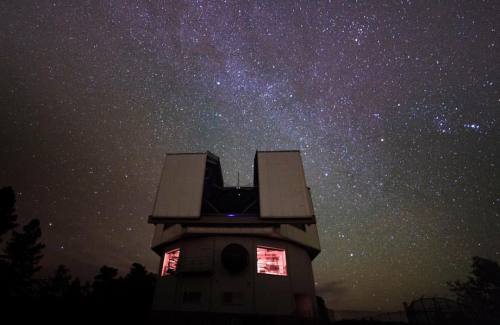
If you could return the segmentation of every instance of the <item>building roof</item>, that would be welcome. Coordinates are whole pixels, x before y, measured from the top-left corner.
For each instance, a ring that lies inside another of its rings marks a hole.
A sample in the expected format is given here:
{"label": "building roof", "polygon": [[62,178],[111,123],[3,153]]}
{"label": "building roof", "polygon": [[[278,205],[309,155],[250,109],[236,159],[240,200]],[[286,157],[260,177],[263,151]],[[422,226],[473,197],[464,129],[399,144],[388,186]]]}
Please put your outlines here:
{"label": "building roof", "polygon": [[209,152],[191,153],[167,153],[157,193],[152,218],[196,219],[207,213],[222,214],[255,214],[264,219],[300,219],[315,218],[309,190],[306,183],[302,162],[299,151],[256,151],[254,163],[254,186],[241,188],[237,187],[224,187],[219,157]]}

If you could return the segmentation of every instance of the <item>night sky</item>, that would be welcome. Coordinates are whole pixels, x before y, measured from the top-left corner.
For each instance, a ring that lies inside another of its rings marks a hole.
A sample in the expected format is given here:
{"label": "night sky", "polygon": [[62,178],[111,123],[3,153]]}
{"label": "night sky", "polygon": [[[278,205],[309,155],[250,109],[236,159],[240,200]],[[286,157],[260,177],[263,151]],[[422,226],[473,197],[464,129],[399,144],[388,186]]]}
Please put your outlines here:
{"label": "night sky", "polygon": [[126,271],[135,260],[156,272],[159,259],[149,248],[154,227],[148,224],[165,152],[211,151],[220,157],[226,185],[236,185],[239,170],[241,185],[252,184],[254,151],[300,149],[318,220],[322,252],[313,263],[318,291],[333,309],[384,310],[402,309],[402,302],[425,296],[448,295],[446,281],[464,278],[469,271],[473,254],[500,261],[500,25],[499,1],[323,1],[216,1],[1,1],[0,12],[0,186],[13,185],[18,195],[17,210],[22,223],[34,217],[40,218],[46,247],[43,265],[47,273],[63,262],[77,275],[90,278],[103,263]]}

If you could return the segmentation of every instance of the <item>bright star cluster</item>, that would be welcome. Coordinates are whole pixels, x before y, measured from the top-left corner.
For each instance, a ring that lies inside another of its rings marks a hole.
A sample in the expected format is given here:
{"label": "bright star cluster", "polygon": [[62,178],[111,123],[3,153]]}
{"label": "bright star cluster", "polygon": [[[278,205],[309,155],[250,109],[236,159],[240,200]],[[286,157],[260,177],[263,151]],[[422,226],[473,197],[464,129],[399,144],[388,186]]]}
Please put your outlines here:
{"label": "bright star cluster", "polygon": [[156,271],[159,259],[149,250],[153,229],[147,222],[152,206],[165,152],[209,150],[220,157],[226,185],[236,184],[239,171],[240,185],[252,184],[254,151],[301,149],[308,184],[311,188],[323,251],[313,263],[318,291],[333,309],[400,310],[402,302],[423,296],[448,295],[446,282],[467,276],[472,255],[500,260],[500,192],[499,157],[500,80],[499,3],[494,1],[435,2],[431,1],[112,1],[7,1],[0,3],[0,186],[12,185],[18,193],[18,214],[24,219],[40,217],[46,249],[44,263],[47,272],[61,262],[83,277],[92,275],[103,263],[126,269],[135,260]]}

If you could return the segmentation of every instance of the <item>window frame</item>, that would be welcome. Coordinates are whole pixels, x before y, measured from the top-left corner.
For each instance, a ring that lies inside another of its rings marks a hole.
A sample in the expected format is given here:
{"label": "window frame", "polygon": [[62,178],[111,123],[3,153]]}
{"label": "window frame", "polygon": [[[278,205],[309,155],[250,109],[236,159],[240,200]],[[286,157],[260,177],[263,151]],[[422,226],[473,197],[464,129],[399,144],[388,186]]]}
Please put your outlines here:
{"label": "window frame", "polygon": [[[175,274],[177,271],[181,254],[181,249],[179,248],[175,248],[170,250],[169,250],[164,253],[163,258],[162,266],[160,276],[163,277],[167,277]],[[171,256],[167,261],[167,255],[173,253],[175,253],[178,252],[177,256],[172,256],[176,258],[175,267],[176,268],[170,269],[166,268],[170,262]],[[170,272],[167,270],[171,270]]]}
{"label": "window frame", "polygon": [[[289,275],[287,259],[286,248],[274,247],[263,245],[256,245],[256,268],[257,274],[261,274],[275,276],[279,276],[286,277]],[[276,272],[260,272],[259,267],[259,260],[258,251],[259,249],[272,250],[282,252],[283,262],[281,268],[279,262],[277,265],[280,271]]]}

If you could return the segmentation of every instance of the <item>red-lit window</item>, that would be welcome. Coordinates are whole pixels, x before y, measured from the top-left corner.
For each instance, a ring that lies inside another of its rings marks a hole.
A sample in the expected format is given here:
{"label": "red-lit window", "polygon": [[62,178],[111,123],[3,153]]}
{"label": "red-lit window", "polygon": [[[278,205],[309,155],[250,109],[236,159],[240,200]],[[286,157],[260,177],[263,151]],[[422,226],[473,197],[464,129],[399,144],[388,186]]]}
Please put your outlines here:
{"label": "red-lit window", "polygon": [[162,269],[161,276],[167,276],[172,274],[176,271],[180,255],[180,249],[175,249],[169,251],[165,253],[164,258]]}
{"label": "red-lit window", "polygon": [[269,274],[276,275],[287,276],[286,254],[284,249],[257,246],[257,273]]}

